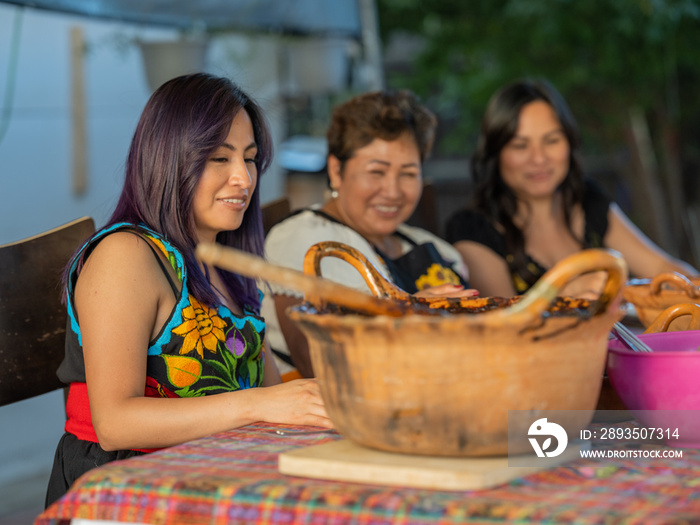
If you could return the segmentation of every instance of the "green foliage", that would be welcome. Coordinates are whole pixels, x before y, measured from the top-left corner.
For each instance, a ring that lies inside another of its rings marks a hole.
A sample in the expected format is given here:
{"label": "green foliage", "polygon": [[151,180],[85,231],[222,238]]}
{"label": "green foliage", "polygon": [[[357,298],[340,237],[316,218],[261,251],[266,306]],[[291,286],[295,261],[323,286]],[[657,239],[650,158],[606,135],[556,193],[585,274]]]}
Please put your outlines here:
{"label": "green foliage", "polygon": [[587,150],[610,151],[619,143],[628,108],[638,105],[650,113],[662,114],[681,125],[694,125],[700,111],[695,91],[700,75],[697,62],[700,45],[700,0],[378,0],[380,26],[385,43],[396,30],[417,34],[425,38],[426,47],[413,63],[410,72],[389,73],[388,85],[413,89],[436,111],[449,132],[440,143],[442,153],[468,154],[472,149],[480,118],[489,96],[500,86],[521,77],[541,76],[549,79],[566,97],[581,125]]}

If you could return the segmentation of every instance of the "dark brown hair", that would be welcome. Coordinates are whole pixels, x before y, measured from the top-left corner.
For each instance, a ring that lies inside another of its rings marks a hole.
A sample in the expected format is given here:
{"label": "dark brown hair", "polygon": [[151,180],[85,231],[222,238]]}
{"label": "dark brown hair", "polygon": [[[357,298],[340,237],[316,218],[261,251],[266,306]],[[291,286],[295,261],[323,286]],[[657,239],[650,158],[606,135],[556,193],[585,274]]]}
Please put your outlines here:
{"label": "dark brown hair", "polygon": [[[542,79],[524,79],[507,85],[496,92],[489,101],[483,118],[477,147],[471,159],[472,176],[475,186],[473,196],[473,208],[481,212],[495,225],[500,225],[504,230],[507,253],[514,258],[508,264],[532,286],[538,277],[527,269],[527,257],[524,250],[525,241],[522,231],[514,224],[513,219],[517,211],[517,198],[503,180],[500,171],[499,160],[501,151],[516,134],[521,109],[529,103],[540,100],[550,104],[570,145],[569,172],[557,190],[562,194],[562,205],[566,226],[574,238],[578,238],[571,229],[570,211],[583,200],[583,173],[578,159],[579,135],[577,124],[564,98],[550,83]],[[585,248],[584,241],[580,238],[581,245]]]}

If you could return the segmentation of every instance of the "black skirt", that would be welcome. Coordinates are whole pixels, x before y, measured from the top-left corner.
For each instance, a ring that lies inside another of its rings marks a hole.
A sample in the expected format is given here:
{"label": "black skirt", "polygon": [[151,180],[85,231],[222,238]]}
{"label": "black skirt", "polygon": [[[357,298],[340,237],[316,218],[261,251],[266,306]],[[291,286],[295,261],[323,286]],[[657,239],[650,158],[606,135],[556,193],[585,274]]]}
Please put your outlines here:
{"label": "black skirt", "polygon": [[70,433],[64,433],[58,444],[55,455],[46,495],[45,508],[62,497],[79,477],[87,471],[112,461],[124,459],[135,456],[143,455],[144,452],[132,450],[104,451],[98,443],[82,440]]}

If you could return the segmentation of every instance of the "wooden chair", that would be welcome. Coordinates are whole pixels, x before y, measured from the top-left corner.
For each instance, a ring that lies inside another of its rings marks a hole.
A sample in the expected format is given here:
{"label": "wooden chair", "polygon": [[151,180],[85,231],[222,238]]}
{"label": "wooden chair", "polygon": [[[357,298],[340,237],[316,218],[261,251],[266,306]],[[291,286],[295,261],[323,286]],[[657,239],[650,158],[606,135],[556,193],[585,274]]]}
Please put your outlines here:
{"label": "wooden chair", "polygon": [[273,226],[288,216],[291,212],[291,207],[289,198],[285,196],[261,206],[262,218],[265,236]]}
{"label": "wooden chair", "polygon": [[[263,226],[265,234],[266,235],[273,226],[290,215],[291,211],[291,206],[289,198],[285,196],[270,202],[261,207],[262,213]],[[298,379],[302,378],[301,374],[297,371],[293,370],[282,375],[282,381],[286,382],[294,379]]]}
{"label": "wooden chair", "polygon": [[96,230],[92,218],[85,217],[38,235],[9,244],[0,246],[0,406],[41,395],[65,387],[56,376],[56,371],[64,356],[64,349],[67,317],[66,308],[62,303],[61,275],[70,257],[86,238]]}
{"label": "wooden chair", "polygon": [[411,225],[423,228],[434,234],[439,236],[440,232],[437,208],[437,198],[434,184],[427,179],[424,183],[421,197],[412,216],[408,219],[407,223]]}

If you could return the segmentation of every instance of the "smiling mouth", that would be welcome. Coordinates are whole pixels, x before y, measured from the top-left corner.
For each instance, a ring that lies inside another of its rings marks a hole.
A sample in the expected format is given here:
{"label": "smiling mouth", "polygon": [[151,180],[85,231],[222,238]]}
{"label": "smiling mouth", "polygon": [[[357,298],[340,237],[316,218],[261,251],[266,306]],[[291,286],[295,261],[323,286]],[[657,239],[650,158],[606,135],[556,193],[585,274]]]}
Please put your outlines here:
{"label": "smiling mouth", "polygon": [[226,198],[228,199],[219,199],[223,202],[233,204],[241,205],[246,203],[246,199]]}
{"label": "smiling mouth", "polygon": [[397,213],[401,207],[397,206],[388,206],[376,205],[374,206],[376,210],[382,213]]}

